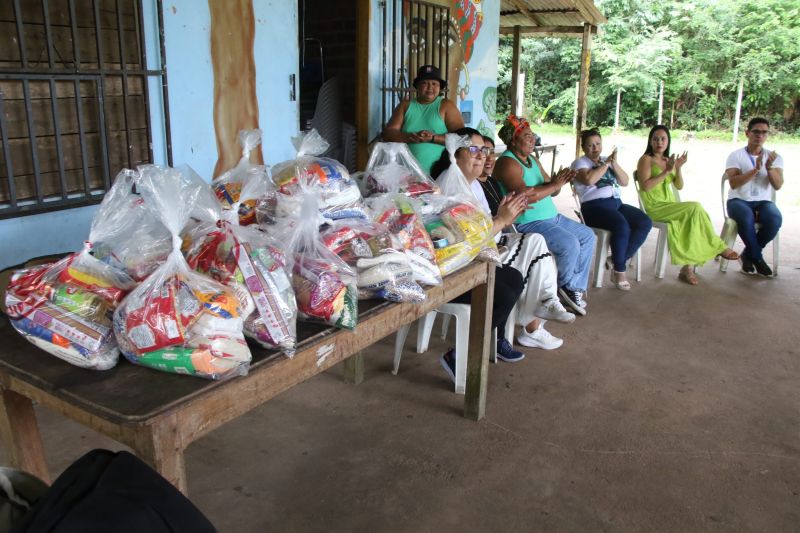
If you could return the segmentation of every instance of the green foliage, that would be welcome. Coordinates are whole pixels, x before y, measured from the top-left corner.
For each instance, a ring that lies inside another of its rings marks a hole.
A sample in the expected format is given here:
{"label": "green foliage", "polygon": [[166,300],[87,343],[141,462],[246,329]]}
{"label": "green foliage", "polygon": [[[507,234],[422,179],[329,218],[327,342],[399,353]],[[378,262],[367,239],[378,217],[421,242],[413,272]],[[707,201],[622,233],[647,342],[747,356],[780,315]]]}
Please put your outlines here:
{"label": "green foliage", "polygon": [[[588,120],[592,125],[613,126],[617,90],[621,91],[620,124],[627,129],[650,127],[657,121],[659,83],[664,82],[663,121],[673,127],[694,130],[709,128],[730,130],[734,116],[739,81],[744,80],[742,118],[765,115],[777,129],[800,133],[800,3],[796,0],[665,0],[655,3],[638,0],[598,0],[598,5],[609,21],[594,40],[588,104]],[[576,82],[579,75],[580,39],[526,38],[522,41],[521,66],[526,78],[524,104],[529,118],[572,124]],[[499,52],[497,115],[502,118],[509,111],[511,71],[512,38],[503,36]]]}

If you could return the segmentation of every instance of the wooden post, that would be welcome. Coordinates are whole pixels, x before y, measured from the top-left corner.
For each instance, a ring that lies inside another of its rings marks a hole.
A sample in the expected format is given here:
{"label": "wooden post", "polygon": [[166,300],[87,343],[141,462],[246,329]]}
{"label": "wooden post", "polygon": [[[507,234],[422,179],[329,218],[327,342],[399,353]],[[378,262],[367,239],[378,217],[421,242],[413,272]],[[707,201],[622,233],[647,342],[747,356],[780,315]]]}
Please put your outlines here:
{"label": "wooden post", "polygon": [[577,128],[578,106],[578,96],[580,85],[579,80],[576,84],[574,104],[573,124],[572,125],[573,129],[573,133],[577,133]]}
{"label": "wooden post", "polygon": [[514,26],[514,37],[512,61],[511,99],[511,113],[515,114],[519,112],[519,101],[520,67],[520,59],[521,41],[520,26]]}
{"label": "wooden post", "polygon": [[662,120],[663,116],[663,93],[664,87],[663,80],[661,80],[660,83],[659,99],[658,106],[658,115],[657,124],[663,124]]}
{"label": "wooden post", "polygon": [[344,361],[343,364],[343,378],[345,382],[355,385],[358,385],[364,381],[364,357],[362,352],[358,352]]}
{"label": "wooden post", "polygon": [[0,404],[0,434],[3,442],[3,446],[10,455],[9,459],[12,466],[36,476],[44,482],[50,484],[50,477],[45,459],[42,441],[32,403],[30,399],[10,390],[0,389],[2,400]]}
{"label": "wooden post", "polygon": [[739,126],[741,111],[741,107],[743,96],[743,90],[744,78],[741,78],[738,88],[736,109],[735,114],[733,129],[733,142],[736,143],[738,142],[738,138]]}
{"label": "wooden post", "polygon": [[479,285],[472,289],[471,296],[471,302],[468,357],[464,409],[464,416],[473,420],[480,420],[485,414],[487,385],[488,379],[489,349],[495,348],[489,346],[492,335],[491,330],[491,320],[493,303],[495,268],[492,263],[487,263],[488,275],[486,284]]}
{"label": "wooden post", "polygon": [[356,107],[355,111],[356,141],[356,169],[364,169],[367,164],[369,137],[369,56],[370,9],[371,0],[357,0],[356,13],[356,78],[355,93]]}
{"label": "wooden post", "polygon": [[579,88],[578,95],[578,108],[576,130],[575,158],[579,157],[581,153],[580,138],[580,133],[586,124],[587,110],[586,101],[588,90],[591,59],[592,33],[592,25],[588,23],[584,23],[582,41]]}

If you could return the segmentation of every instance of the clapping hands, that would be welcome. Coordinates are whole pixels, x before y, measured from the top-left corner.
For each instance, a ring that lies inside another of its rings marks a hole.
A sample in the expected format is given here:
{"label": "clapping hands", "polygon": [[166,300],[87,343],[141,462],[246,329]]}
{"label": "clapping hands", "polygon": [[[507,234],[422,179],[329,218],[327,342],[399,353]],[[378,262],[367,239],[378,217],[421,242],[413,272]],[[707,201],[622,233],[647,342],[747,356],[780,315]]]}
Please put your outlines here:
{"label": "clapping hands", "polygon": [[527,208],[529,201],[527,194],[517,194],[512,190],[508,195],[504,196],[498,206],[497,217],[505,227],[513,223],[514,220]]}
{"label": "clapping hands", "polygon": [[665,171],[670,172],[674,169],[679,171],[686,162],[688,158],[688,152],[685,152],[679,156],[673,154],[667,159]]}

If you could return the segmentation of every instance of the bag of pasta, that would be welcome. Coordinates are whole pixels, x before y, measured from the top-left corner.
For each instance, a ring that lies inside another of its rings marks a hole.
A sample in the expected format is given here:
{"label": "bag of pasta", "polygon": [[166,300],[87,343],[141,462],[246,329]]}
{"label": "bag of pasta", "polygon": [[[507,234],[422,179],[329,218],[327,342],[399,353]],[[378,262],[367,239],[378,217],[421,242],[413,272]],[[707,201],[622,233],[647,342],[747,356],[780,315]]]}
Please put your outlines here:
{"label": "bag of pasta", "polygon": [[356,270],[359,299],[370,299],[375,298],[398,302],[420,302],[425,300],[425,292],[414,280],[414,272],[415,264],[408,258],[396,237],[383,225],[374,222],[345,220],[332,223],[321,233],[322,240],[327,248]]}
{"label": "bag of pasta", "polygon": [[365,191],[365,196],[390,192],[397,192],[413,197],[421,195],[439,192],[439,187],[422,169],[406,143],[388,142],[390,143],[376,143],[366,167],[363,180]]}
{"label": "bag of pasta", "polygon": [[315,196],[321,214],[328,220],[351,218],[367,219],[360,190],[357,183],[351,177],[345,166],[336,160],[316,156],[326,151],[329,145],[314,129],[292,140],[298,152],[295,159],[276,164],[272,170],[272,180],[277,190],[275,196],[273,212],[266,211],[262,216],[266,218],[278,219],[293,215],[299,211],[303,196],[309,192]]}
{"label": "bag of pasta", "polygon": [[[256,226],[239,226],[237,200],[230,210],[218,213],[210,220],[193,225],[184,232],[183,241],[184,254],[190,267],[233,289],[239,300],[244,321],[244,334],[267,348],[282,350],[289,357],[294,355],[297,340],[296,329],[297,306],[291,282],[291,267],[285,254],[275,240]],[[260,197],[263,191],[259,182],[249,181],[242,190],[239,200],[243,202]]]}
{"label": "bag of pasta", "polygon": [[297,218],[291,226],[291,235],[286,249],[293,261],[292,281],[298,308],[298,318],[305,321],[318,322],[345,329],[355,329],[358,316],[358,291],[355,271],[324,245],[319,230],[319,210],[315,196],[311,194],[300,195],[303,201]]}
{"label": "bag of pasta", "polygon": [[243,226],[256,223],[256,207],[259,197],[252,197],[242,201],[241,194],[248,183],[254,180],[261,180],[268,181],[270,178],[268,166],[251,164],[250,157],[251,153],[262,141],[262,130],[256,129],[254,130],[240,130],[238,137],[239,143],[242,147],[242,157],[236,167],[225,172],[213,180],[211,185],[214,192],[223,209],[238,211],[239,225]]}
{"label": "bag of pasta", "polygon": [[140,192],[147,206],[157,214],[171,233],[172,249],[165,262],[123,300],[114,313],[113,329],[122,354],[133,363],[172,373],[180,373],[212,379],[223,379],[248,373],[251,355],[242,333],[243,321],[239,302],[233,290],[201,274],[192,271],[181,253],[180,232],[202,196],[209,191],[206,184],[176,169],[148,165],[140,168]]}
{"label": "bag of pasta", "polygon": [[70,255],[59,261],[19,271],[13,274],[7,289],[5,301],[12,326],[36,346],[76,366],[99,370],[111,368],[117,363],[119,352],[111,327],[112,313],[125,295],[135,287],[140,276],[152,271],[165,254],[163,250],[164,238],[169,246],[169,234],[164,226],[144,208],[143,200],[135,191],[140,173],[126,169],[120,172],[104,198],[92,222],[89,236],[82,251]]}

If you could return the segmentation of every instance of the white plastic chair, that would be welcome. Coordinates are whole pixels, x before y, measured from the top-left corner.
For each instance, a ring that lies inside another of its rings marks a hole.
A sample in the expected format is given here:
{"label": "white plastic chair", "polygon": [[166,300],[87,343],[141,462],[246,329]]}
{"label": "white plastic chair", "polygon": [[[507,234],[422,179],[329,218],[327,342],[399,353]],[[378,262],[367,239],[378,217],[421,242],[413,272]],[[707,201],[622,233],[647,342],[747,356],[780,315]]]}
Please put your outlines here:
{"label": "white plastic chair", "polygon": [[[595,288],[601,288],[603,283],[604,276],[603,272],[606,260],[609,254],[611,232],[607,230],[590,226],[586,223],[581,210],[581,204],[573,184],[571,182],[572,195],[576,205],[575,213],[581,223],[587,226],[594,232],[596,239],[592,278],[592,283]],[[636,267],[636,281],[641,282],[641,248],[635,253]],[[633,264],[633,257],[629,263]]]}
{"label": "white plastic chair", "polygon": [[[442,338],[446,338],[447,326],[452,315],[456,319],[455,374],[455,394],[464,394],[466,382],[466,367],[468,350],[471,304],[447,303],[419,319],[418,324],[416,353],[425,353],[428,349],[430,338],[437,313],[442,314],[443,318]],[[397,375],[406,339],[410,328],[410,324],[400,328],[396,333],[395,344],[394,361],[392,373]],[[490,349],[493,362],[496,362],[496,330],[492,330]]]}
{"label": "white plastic chair", "polygon": [[[729,248],[733,249],[738,233],[738,227],[736,221],[727,215],[726,188],[726,183],[729,183],[727,174],[723,172],[721,180],[721,198],[724,221],[720,237]],[[778,276],[779,252],[779,232],[772,241],[773,255],[773,275]],[[720,271],[726,273],[729,261],[720,256]],[[772,195],[772,202],[776,203],[776,192],[773,188]],[[760,229],[761,223],[755,223],[756,231]]]}
{"label": "white plastic chair", "polygon": [[[666,264],[669,253],[667,240],[668,230],[668,223],[653,220],[653,227],[659,231],[657,239],[655,261],[654,260],[655,276],[662,280],[665,276]],[[634,181],[640,208],[646,213],[643,203],[641,199],[641,194],[638,179],[638,173],[634,171]],[[676,202],[680,202],[680,197],[679,192],[673,183],[672,187]]]}

